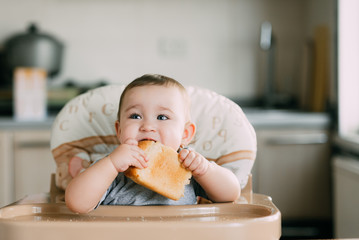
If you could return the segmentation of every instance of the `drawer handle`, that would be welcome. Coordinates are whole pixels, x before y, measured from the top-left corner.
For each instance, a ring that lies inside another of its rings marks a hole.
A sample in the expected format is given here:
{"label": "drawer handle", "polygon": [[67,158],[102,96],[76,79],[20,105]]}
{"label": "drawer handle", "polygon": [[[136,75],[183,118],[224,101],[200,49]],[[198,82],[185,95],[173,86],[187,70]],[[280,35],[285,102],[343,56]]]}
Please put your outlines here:
{"label": "drawer handle", "polygon": [[328,136],[325,134],[315,134],[311,135],[302,135],[288,136],[272,138],[267,141],[268,146],[269,145],[305,145],[320,144],[324,144],[328,142]]}

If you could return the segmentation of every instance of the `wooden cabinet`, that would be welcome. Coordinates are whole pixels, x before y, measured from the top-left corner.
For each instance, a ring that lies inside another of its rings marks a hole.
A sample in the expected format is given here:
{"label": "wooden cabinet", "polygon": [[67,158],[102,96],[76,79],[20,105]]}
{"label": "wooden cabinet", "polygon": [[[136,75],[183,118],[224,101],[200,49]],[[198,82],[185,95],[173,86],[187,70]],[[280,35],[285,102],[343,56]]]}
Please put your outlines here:
{"label": "wooden cabinet", "polygon": [[278,129],[263,129],[257,130],[258,148],[257,159],[253,171],[253,181],[254,191],[268,195],[272,197],[273,201],[280,210],[284,219],[327,219],[331,217],[330,172],[330,148],[328,132],[326,130],[290,129]]}
{"label": "wooden cabinet", "polygon": [[51,154],[50,147],[50,129],[37,129],[35,130],[18,130],[0,131],[0,169],[1,173],[0,178],[0,207],[20,199],[29,194],[48,192],[50,187],[50,175],[55,172],[56,166]]}

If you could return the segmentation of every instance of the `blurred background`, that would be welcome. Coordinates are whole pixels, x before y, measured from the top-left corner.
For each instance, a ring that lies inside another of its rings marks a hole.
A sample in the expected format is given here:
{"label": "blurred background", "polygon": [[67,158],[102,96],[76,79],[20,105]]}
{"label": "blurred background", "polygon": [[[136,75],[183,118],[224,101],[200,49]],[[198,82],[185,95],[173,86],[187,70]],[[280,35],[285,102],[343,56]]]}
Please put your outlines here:
{"label": "blurred background", "polygon": [[13,1],[1,0],[0,31],[0,44],[4,46],[7,40],[15,35],[26,32],[30,24],[36,24],[40,33],[51,35],[64,45],[61,71],[51,80],[50,85],[59,85],[69,82],[82,86],[89,86],[101,83],[126,83],[145,73],[161,73],[177,79],[186,85],[191,84],[211,88],[224,95],[245,100],[255,100],[262,94],[260,87],[266,79],[266,59],[260,47],[261,25],[264,21],[270,21],[276,49],[274,75],[278,92],[294,97],[298,96],[297,88],[300,83],[303,48],[307,42],[313,39],[316,26],[325,25],[331,30],[328,37],[334,36],[334,1],[257,0],[253,1],[238,0],[224,1],[170,1],[152,0],[148,1],[84,0],[49,0]]}
{"label": "blurred background", "polygon": [[[359,86],[355,73],[343,77],[352,81],[341,81],[339,64],[340,48],[337,43],[340,36],[351,36],[358,28],[359,20],[354,17],[346,20],[345,26],[349,26],[349,31],[340,35],[339,16],[352,16],[347,14],[339,14],[340,9],[359,9],[354,0],[185,0],[181,1],[169,0],[0,0],[0,206],[6,205],[28,194],[48,191],[50,173],[56,170],[49,149],[51,127],[55,115],[69,99],[92,88],[109,84],[126,84],[145,73],[159,73],[176,79],[185,85],[193,85],[211,89],[233,100],[241,106],[256,130],[258,141],[258,155],[253,171],[254,191],[272,196],[274,202],[282,212],[283,238],[312,238],[353,237],[359,235],[353,222],[359,223],[358,214],[351,210],[357,209],[359,178],[356,156],[359,141],[347,138],[343,135],[358,135],[359,115],[352,105],[344,115],[352,121],[348,123],[341,119],[341,96],[345,96],[347,92],[339,92],[341,82],[353,90],[343,103],[347,106],[359,99],[355,96]],[[347,49],[350,54],[359,53],[355,45]],[[31,79],[32,85],[27,87],[22,84],[24,79]],[[355,5],[349,8],[341,7],[342,2]]]}

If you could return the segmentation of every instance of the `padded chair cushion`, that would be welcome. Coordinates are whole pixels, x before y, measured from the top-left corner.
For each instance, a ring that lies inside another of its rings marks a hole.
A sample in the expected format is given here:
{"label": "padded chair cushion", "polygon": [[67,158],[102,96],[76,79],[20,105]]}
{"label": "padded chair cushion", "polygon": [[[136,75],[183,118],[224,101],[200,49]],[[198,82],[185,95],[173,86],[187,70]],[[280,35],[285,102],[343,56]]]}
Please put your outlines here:
{"label": "padded chair cushion", "polygon": [[[102,158],[114,150],[119,144],[115,132],[115,124],[120,96],[125,86],[121,85],[107,85],[90,91],[78,96],[67,103],[57,116],[53,125],[51,141],[51,150],[57,165],[56,178],[56,185],[60,188],[65,189],[70,180],[94,161]],[[226,98],[210,90],[193,87],[186,87],[192,102],[191,110],[192,120],[197,128],[196,134],[189,147],[194,149],[208,159],[233,171],[237,176],[242,188],[245,186],[256,156],[256,136],[253,128],[238,105]]]}

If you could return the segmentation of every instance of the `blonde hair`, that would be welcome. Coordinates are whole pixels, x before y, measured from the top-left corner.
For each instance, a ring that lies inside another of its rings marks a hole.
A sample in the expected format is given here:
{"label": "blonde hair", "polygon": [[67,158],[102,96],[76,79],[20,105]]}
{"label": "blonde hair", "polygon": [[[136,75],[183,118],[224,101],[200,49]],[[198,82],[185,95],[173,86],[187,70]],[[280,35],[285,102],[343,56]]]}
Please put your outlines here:
{"label": "blonde hair", "polygon": [[185,106],[187,106],[186,113],[185,112],[187,121],[190,121],[190,99],[186,90],[184,86],[180,83],[172,78],[157,74],[147,74],[137,78],[127,85],[125,89],[123,91],[120,98],[118,111],[117,116],[119,122],[120,120],[120,114],[122,106],[122,103],[125,96],[128,91],[136,87],[153,85],[169,87],[177,87],[180,91],[182,94],[183,98],[185,102]]}

